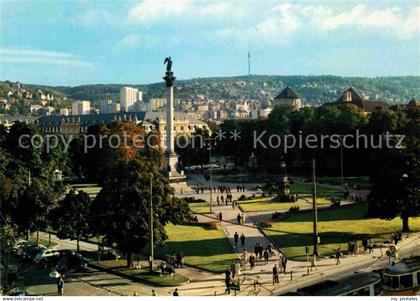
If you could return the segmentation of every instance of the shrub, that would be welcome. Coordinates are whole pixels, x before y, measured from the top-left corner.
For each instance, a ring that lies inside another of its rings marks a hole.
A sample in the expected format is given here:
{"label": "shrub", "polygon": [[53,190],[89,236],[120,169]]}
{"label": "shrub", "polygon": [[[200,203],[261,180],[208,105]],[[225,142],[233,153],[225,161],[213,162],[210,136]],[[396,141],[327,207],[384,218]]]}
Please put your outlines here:
{"label": "shrub", "polygon": [[269,220],[265,220],[267,221],[262,221],[260,224],[261,227],[266,228],[271,228],[272,226],[272,222]]}

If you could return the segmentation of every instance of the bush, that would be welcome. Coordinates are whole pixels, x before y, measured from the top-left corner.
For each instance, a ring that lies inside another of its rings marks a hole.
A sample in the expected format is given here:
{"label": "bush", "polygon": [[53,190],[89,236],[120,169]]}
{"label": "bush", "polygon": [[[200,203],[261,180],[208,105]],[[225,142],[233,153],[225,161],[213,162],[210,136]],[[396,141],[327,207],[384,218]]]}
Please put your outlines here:
{"label": "bush", "polygon": [[300,209],[300,207],[298,206],[293,206],[289,208],[289,212],[298,212]]}
{"label": "bush", "polygon": [[184,197],[183,199],[188,203],[205,203],[206,201],[202,199],[196,199],[193,197]]}
{"label": "bush", "polygon": [[264,228],[271,228],[272,226],[272,222],[269,220],[265,220],[267,221],[262,221],[260,224],[261,227]]}
{"label": "bush", "polygon": [[241,195],[238,199],[238,201],[242,201],[247,199],[245,195]]}

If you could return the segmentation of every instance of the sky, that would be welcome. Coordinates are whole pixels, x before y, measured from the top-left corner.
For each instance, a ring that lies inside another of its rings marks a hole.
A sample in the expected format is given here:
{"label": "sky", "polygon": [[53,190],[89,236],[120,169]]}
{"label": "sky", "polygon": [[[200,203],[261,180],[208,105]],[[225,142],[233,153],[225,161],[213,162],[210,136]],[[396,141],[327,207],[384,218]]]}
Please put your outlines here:
{"label": "sky", "polygon": [[259,1],[243,0],[239,1],[169,0],[118,1],[114,0],[89,1],[43,0],[0,0],[0,80],[9,80],[27,83],[53,85],[72,85],[110,83],[143,84],[162,81],[164,70],[163,61],[166,56],[172,56],[173,70],[178,79],[244,75],[248,73],[247,52],[251,52],[251,73],[271,75],[301,75],[378,76],[420,75],[420,1],[346,1],[342,0],[328,1]]}

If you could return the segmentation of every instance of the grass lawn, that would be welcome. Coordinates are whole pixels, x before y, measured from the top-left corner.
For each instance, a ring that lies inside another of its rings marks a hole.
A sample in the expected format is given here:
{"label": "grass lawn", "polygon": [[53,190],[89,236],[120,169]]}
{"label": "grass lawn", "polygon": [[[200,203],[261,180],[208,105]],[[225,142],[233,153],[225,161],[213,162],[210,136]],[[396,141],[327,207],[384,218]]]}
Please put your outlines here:
{"label": "grass lawn", "polygon": [[[349,187],[354,187],[352,186],[356,185],[363,189],[368,188],[366,189],[370,188],[369,177],[365,176],[363,177],[344,177],[344,183],[348,183]],[[319,176],[318,181],[326,184],[337,185],[341,185],[341,177],[320,177]]]}
{"label": "grass lawn", "polygon": [[[322,210],[318,212],[318,225],[321,241],[319,248],[319,252],[321,256],[329,256],[339,247],[343,250],[347,250],[347,244],[352,237],[359,237],[363,235],[369,235],[375,241],[382,241],[390,238],[392,232],[400,231],[402,226],[401,219],[398,217],[390,221],[381,219],[371,218],[365,218],[368,204],[365,202],[357,204],[346,206],[339,208]],[[265,228],[264,231],[288,256],[297,260],[306,260],[305,253],[305,245],[312,245],[312,212],[294,214],[291,218],[283,222],[274,222],[271,228]],[[420,231],[420,217],[415,218],[410,218],[409,222],[411,231]]]}
{"label": "grass lawn", "polygon": [[97,261],[92,261],[91,263],[114,271],[120,273],[133,277],[135,277],[141,282],[149,283],[149,284],[161,286],[175,286],[189,281],[190,280],[186,277],[177,273],[176,272],[173,276],[169,275],[163,275],[158,272],[149,273],[148,268],[148,263],[141,261],[142,269],[128,269],[126,266],[126,260],[123,259],[118,261],[114,260],[107,260],[99,262]]}
{"label": "grass lawn", "polygon": [[[53,242],[52,241],[50,245],[48,240],[42,239],[40,237],[38,244],[41,245],[42,245],[48,248],[52,248],[58,245],[56,244],[58,243]],[[31,242],[32,242],[36,243],[37,239],[36,238],[36,233],[35,235],[31,235],[30,239],[28,240]]]}
{"label": "grass lawn", "polygon": [[170,224],[166,226],[166,230],[169,237],[165,247],[156,250],[159,255],[171,254],[175,251],[183,251],[185,263],[189,265],[198,267],[215,272],[223,272],[237,257],[230,243],[221,229],[207,229],[201,225],[174,225]]}
{"label": "grass lawn", "polygon": [[203,202],[201,203],[189,203],[189,206],[191,210],[193,213],[202,214],[206,214],[210,213],[210,210],[209,205],[207,202]]}
{"label": "grass lawn", "polygon": [[[290,189],[292,193],[307,194],[311,194],[312,192],[312,183],[294,183],[290,185]],[[317,184],[317,195],[336,194],[342,194],[342,192],[337,188],[319,184]]]}
{"label": "grass lawn", "polygon": [[89,194],[98,194],[102,188],[96,184],[75,184],[71,186],[73,187],[71,188],[75,188],[76,190],[80,190],[85,192]]}
{"label": "grass lawn", "polygon": [[[293,206],[298,206],[302,209],[311,208],[313,202],[309,201],[301,200],[294,202],[272,202],[271,199],[273,198],[265,198],[263,199],[256,199],[243,201],[239,201],[239,206],[242,211],[247,212],[277,211],[287,210]],[[317,199],[317,204],[320,205],[331,204],[331,202],[325,198],[321,197]]]}

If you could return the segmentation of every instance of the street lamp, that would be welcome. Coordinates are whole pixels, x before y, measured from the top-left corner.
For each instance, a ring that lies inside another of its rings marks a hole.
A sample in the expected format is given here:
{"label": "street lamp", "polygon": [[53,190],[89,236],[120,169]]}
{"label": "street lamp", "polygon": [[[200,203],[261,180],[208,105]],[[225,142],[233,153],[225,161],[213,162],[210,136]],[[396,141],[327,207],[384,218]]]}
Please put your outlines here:
{"label": "street lamp", "polygon": [[209,205],[210,213],[213,213],[212,206],[212,176],[211,155],[212,145],[212,141],[216,141],[215,138],[208,138],[204,140],[207,141],[209,141],[209,188],[210,192],[209,199]]}
{"label": "street lamp", "polygon": [[153,271],[153,266],[154,250],[153,243],[154,245],[153,225],[153,209],[152,202],[153,192],[152,188],[153,182],[153,177],[151,173],[150,178],[150,185],[149,189],[150,193],[149,204],[149,236],[150,240],[149,245],[149,270],[151,274]]}
{"label": "street lamp", "polygon": [[316,190],[316,173],[315,158],[313,158],[312,161],[312,189],[313,209],[313,255],[318,256],[318,251],[319,237],[317,227],[317,211]]}

